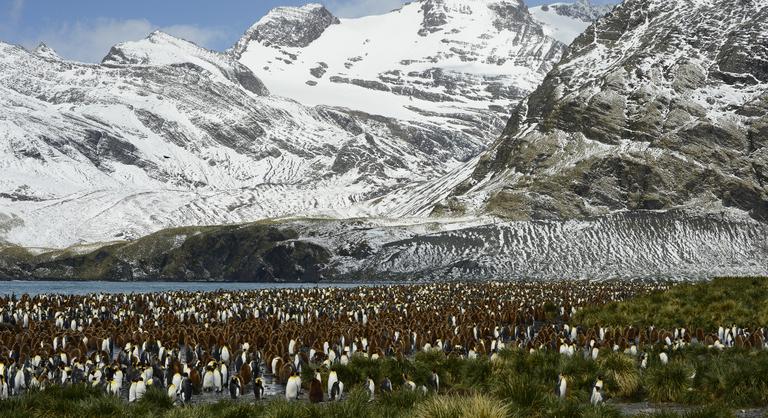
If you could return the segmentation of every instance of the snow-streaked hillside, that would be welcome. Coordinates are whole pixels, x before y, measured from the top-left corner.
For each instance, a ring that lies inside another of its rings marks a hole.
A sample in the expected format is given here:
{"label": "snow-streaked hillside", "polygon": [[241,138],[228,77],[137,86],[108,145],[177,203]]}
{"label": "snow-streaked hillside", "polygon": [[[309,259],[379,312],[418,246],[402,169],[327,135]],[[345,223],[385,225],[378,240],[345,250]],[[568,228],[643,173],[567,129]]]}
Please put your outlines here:
{"label": "snow-streaked hillside", "polygon": [[569,278],[601,279],[630,278],[654,279],[663,278],[699,279],[727,275],[764,276],[768,274],[768,244],[765,240],[768,225],[746,218],[723,219],[717,216],[702,216],[671,212],[655,212],[633,213],[626,212],[586,220],[518,222],[489,217],[465,219],[403,222],[359,221],[355,223],[334,221],[324,222],[292,222],[285,225],[300,232],[300,239],[329,249],[333,255],[327,267],[329,278],[435,279],[471,280],[476,279],[517,279],[528,278],[550,280]]}
{"label": "snow-streaked hillside", "polygon": [[167,230],[130,242],[122,242],[100,249],[84,247],[63,251],[42,252],[0,248],[0,279],[57,279],[233,281],[318,281],[444,280],[587,279],[700,279],[731,275],[764,276],[768,274],[768,245],[765,241],[768,225],[749,219],[728,219],[671,212],[626,212],[587,220],[519,222],[483,217],[468,219],[358,220],[330,220],[304,219],[206,228],[192,227]]}
{"label": "snow-streaked hillside", "polygon": [[0,233],[4,240],[30,246],[66,246],[74,243],[133,238],[170,226],[241,222],[288,215],[317,215],[348,216],[366,212],[367,204],[357,211],[353,206],[409,185],[441,176],[481,151],[480,134],[460,132],[424,123],[407,122],[325,107],[312,108],[267,93],[259,79],[227,55],[215,53],[158,32],[143,41],[115,46],[101,66],[66,62],[49,53],[31,53],[9,44],[0,44],[0,106],[5,111],[0,119],[0,191]]}
{"label": "snow-streaked hillside", "polygon": [[448,212],[495,214],[516,219],[571,219],[604,215],[618,211],[685,209],[694,212],[722,213],[726,218],[739,211],[761,222],[768,222],[768,70],[768,1],[733,2],[725,0],[627,0],[571,43],[568,53],[533,94],[517,108],[503,136],[479,160],[471,177],[454,191],[455,196],[443,205]]}

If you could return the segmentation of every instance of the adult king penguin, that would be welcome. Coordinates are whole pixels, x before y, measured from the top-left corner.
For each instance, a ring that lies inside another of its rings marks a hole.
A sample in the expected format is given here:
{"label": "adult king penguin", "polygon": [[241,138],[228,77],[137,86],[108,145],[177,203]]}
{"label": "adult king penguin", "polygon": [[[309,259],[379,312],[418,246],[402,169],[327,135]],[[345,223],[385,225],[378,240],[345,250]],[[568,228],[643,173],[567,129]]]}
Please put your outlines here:
{"label": "adult king penguin", "polygon": [[255,398],[257,401],[262,399],[264,396],[264,385],[261,377],[257,377],[254,382],[254,392]]}
{"label": "adult king penguin", "polygon": [[599,376],[593,388],[592,393],[590,399],[590,403],[593,405],[597,405],[603,402],[603,380]]}
{"label": "adult king penguin", "polygon": [[562,374],[560,374],[558,378],[557,394],[560,399],[565,399],[567,395],[567,377]]}

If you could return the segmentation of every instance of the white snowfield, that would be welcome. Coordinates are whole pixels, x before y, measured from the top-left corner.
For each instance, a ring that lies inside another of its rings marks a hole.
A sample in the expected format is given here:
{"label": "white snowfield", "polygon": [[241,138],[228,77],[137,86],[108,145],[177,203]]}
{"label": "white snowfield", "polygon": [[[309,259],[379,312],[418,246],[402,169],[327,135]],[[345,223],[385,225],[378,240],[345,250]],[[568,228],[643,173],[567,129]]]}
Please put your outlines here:
{"label": "white snowfield", "polygon": [[[117,44],[99,66],[65,61],[44,44],[33,52],[0,42],[0,241],[32,247],[63,247],[78,244],[136,238],[166,227],[246,222],[285,216],[361,217],[426,216],[471,170],[472,161],[497,137],[506,122],[509,110],[542,81],[545,74],[560,58],[565,45],[549,36],[520,2],[481,0],[422,0],[381,16],[337,20],[317,5],[277,9],[256,23],[233,49],[221,54],[157,31],[142,41]],[[267,38],[306,46],[287,46],[262,41]],[[318,78],[309,71],[319,67],[324,70]]]}
{"label": "white snowfield", "polygon": [[[350,19],[340,19],[340,23],[328,26],[319,38],[306,47],[277,45],[268,41],[249,40],[248,35],[238,44],[240,60],[268,85],[275,94],[293,98],[305,104],[340,106],[406,120],[422,120],[424,111],[449,116],[434,118],[437,122],[452,123],[456,120],[449,115],[456,113],[488,113],[490,104],[508,109],[536,87],[563,52],[562,43],[544,35],[544,30],[529,15],[522,4],[492,0],[430,0],[407,4],[400,9],[381,15]],[[445,13],[445,24],[438,26],[435,32],[423,32],[426,5]],[[429,101],[403,93],[394,93],[393,88],[414,89],[446,97],[446,101]],[[277,9],[257,23],[249,32],[273,19],[301,19],[303,15],[285,15],[285,9]],[[524,18],[505,16],[494,9],[509,4],[520,9]],[[516,97],[500,97],[491,91],[494,84],[520,91]],[[375,90],[353,84],[335,81],[334,77],[380,83]],[[452,78],[457,79],[457,87],[450,84]],[[511,30],[505,24],[516,25]]]}

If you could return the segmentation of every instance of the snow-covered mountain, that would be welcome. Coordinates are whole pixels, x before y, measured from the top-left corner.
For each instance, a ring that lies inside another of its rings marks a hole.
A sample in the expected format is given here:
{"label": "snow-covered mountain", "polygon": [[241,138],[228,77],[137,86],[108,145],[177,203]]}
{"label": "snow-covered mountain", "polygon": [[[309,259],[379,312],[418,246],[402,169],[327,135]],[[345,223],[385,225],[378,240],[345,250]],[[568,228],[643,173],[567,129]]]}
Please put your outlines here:
{"label": "snow-covered mountain", "polygon": [[0,44],[0,144],[2,233],[5,240],[35,246],[65,246],[73,243],[137,237],[161,228],[180,225],[226,223],[297,214],[321,214],[346,209],[409,183],[435,178],[482,150],[475,136],[418,122],[406,122],[325,107],[308,108],[294,101],[267,94],[267,89],[249,70],[226,55],[214,53],[161,33],[154,33],[143,41],[118,45],[106,56],[104,65],[86,65],[63,61],[49,54],[31,53],[9,44]]}
{"label": "snow-covered mountain", "polygon": [[[717,275],[768,275],[768,3],[763,0],[627,0],[591,25],[589,21],[605,12],[585,2],[528,10],[518,1],[462,0],[422,0],[382,16],[338,20],[320,6],[278,9],[258,21],[229,52],[215,53],[157,32],[144,41],[117,45],[99,66],[69,63],[42,49],[34,53],[0,43],[0,109],[0,168],[0,240],[42,246],[132,238],[169,226],[224,224],[299,214],[308,216],[243,225],[170,229],[141,239],[98,249],[89,247],[53,252],[0,247],[0,278],[219,279],[223,277],[269,280],[457,278],[699,278]],[[499,82],[503,93],[531,88],[529,97],[495,94]],[[516,106],[508,122],[496,106]],[[580,26],[587,28],[566,49],[565,45]],[[543,83],[524,84],[540,76]]]}
{"label": "snow-covered mountain", "polygon": [[[353,19],[336,19],[320,4],[312,4],[299,8],[277,8],[252,26],[231,52],[266,83],[275,94],[295,99],[305,104],[338,106],[404,120],[427,121],[456,130],[478,130],[491,137],[506,122],[511,108],[540,84],[544,76],[562,56],[566,45],[546,35],[543,26],[534,20],[522,0],[424,0],[410,3],[387,14]],[[478,138],[478,144],[486,145],[485,138]]]}
{"label": "snow-covered mountain", "polygon": [[614,5],[593,5],[590,0],[578,0],[573,3],[555,3],[547,5],[542,5],[530,8],[530,12],[535,20],[541,24],[545,34],[569,46],[573,40],[587,29],[592,23],[608,13],[613,9]]}
{"label": "snow-covered mountain", "polygon": [[[442,198],[456,185],[450,182],[435,188],[430,182],[457,170],[485,149],[502,130],[511,107],[538,85],[564,51],[564,45],[546,36],[521,2],[463,0],[440,1],[426,0],[382,16],[358,19],[337,19],[320,5],[276,9],[255,24],[231,50],[220,54],[158,31],[143,40],[114,46],[98,66],[65,61],[43,44],[33,52],[0,43],[0,151],[0,240],[31,246],[67,246],[75,243],[131,239],[172,226],[221,224],[295,215],[341,217],[428,214],[432,208],[415,197],[426,188]],[[338,98],[326,102],[290,92],[289,86],[304,88],[317,98]]]}

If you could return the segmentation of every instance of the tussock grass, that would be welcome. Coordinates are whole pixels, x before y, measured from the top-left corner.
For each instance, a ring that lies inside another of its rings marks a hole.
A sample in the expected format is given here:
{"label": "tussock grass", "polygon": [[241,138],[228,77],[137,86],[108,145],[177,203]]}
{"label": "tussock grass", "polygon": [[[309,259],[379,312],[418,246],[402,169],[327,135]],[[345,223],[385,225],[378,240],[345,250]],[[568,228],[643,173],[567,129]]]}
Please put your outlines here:
{"label": "tussock grass", "polygon": [[658,364],[649,368],[644,376],[646,389],[649,400],[656,402],[684,402],[689,392],[693,391],[694,374],[695,370],[693,366],[684,361],[673,361],[666,365]]}
{"label": "tussock grass", "polygon": [[598,358],[598,364],[606,381],[606,388],[610,396],[625,398],[632,398],[636,396],[641,386],[641,380],[637,362],[633,357],[620,353],[610,353]]}
{"label": "tussock grass", "polygon": [[413,417],[419,418],[506,418],[509,413],[509,408],[497,399],[482,395],[478,395],[468,398],[439,396],[435,396],[430,398],[416,407],[413,413]]}

